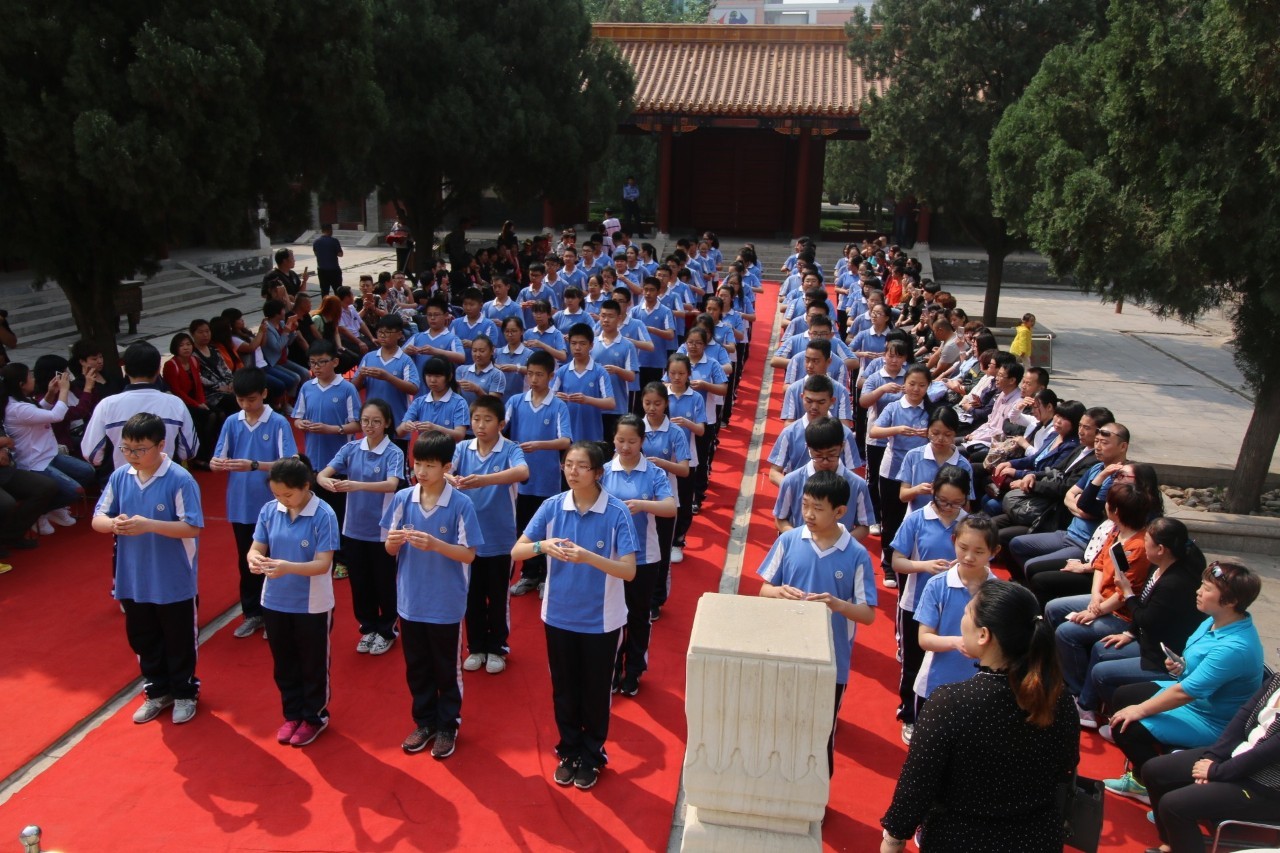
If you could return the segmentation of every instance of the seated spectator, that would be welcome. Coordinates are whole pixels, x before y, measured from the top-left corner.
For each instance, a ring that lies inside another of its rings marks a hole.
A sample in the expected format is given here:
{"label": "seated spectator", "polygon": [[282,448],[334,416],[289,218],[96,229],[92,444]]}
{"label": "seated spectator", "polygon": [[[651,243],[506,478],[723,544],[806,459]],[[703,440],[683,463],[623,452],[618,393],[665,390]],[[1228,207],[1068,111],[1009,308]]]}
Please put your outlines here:
{"label": "seated spectator", "polygon": [[346,373],[358,364],[362,356],[362,350],[342,334],[340,323],[343,315],[343,301],[334,294],[323,298],[319,309],[313,318],[315,328],[320,338],[333,344],[337,350],[339,360],[338,373]]}
{"label": "seated spectator", "polygon": [[[13,454],[14,442],[0,426],[0,558],[8,557],[10,550],[27,550],[37,547],[37,540],[25,537],[28,529],[34,526],[58,497],[58,486],[52,478],[17,468]],[[0,382],[0,413],[7,407],[8,397]]]}
{"label": "seated spectator", "polygon": [[[1121,424],[1113,423],[1098,430],[1094,443],[1095,463],[1065,495],[1062,502],[1072,517],[1066,529],[1043,533],[1031,533],[1014,538],[1010,544],[1011,571],[1018,577],[1030,578],[1040,571],[1058,571],[1070,560],[1079,560],[1083,555],[1085,547],[1104,514],[1101,505],[1079,505],[1086,486],[1096,483],[1096,502],[1104,501],[1114,475],[1126,460],[1130,432]],[[1009,369],[1021,369],[1019,364]]]}
{"label": "seated spectator", "polygon": [[1261,578],[1239,562],[1214,561],[1205,569],[1197,595],[1197,608],[1207,617],[1190,637],[1180,659],[1168,658],[1165,666],[1174,679],[1127,685],[1116,690],[1113,699],[1119,709],[1111,715],[1110,725],[1101,731],[1105,738],[1109,733],[1125,754],[1129,768],[1121,778],[1105,780],[1108,791],[1149,803],[1143,780],[1147,761],[1176,749],[1192,749],[1214,744],[1238,711],[1262,685],[1263,653],[1260,639],[1248,609],[1261,592]]}
{"label": "seated spectator", "polygon": [[1084,405],[1077,401],[1056,401],[1056,395],[1048,388],[1036,394],[1033,411],[1037,419],[1037,430],[1029,439],[1025,436],[1017,437],[1026,443],[1025,455],[998,464],[992,473],[992,481],[988,487],[986,511],[994,517],[1003,512],[999,498],[1012,489],[1014,482],[1023,483],[1026,475],[1042,472],[1075,455],[1080,445],[1079,424],[1085,412]]}
{"label": "seated spectator", "polygon": [[[1029,575],[1027,583],[1044,605],[1056,598],[1084,594],[1092,587],[1092,559],[1103,546],[1100,541],[1095,544],[1092,536],[1090,546],[1086,548],[1087,559],[1067,561],[1059,571],[1037,570]],[[1163,514],[1163,500],[1159,491],[1157,475],[1153,466],[1142,463],[1126,463],[1115,471],[1113,486],[1122,483],[1130,484],[1146,501],[1147,515],[1141,527]],[[1086,505],[1089,512],[1094,512],[1091,486],[1086,486],[1078,505]],[[1110,520],[1104,500],[1100,511],[1103,518],[1101,525],[1106,526]],[[1098,535],[1096,527],[1094,537]]]}
{"label": "seated spectator", "polygon": [[1280,811],[1280,726],[1277,710],[1280,706],[1280,674],[1274,675],[1239,709],[1213,746],[1184,750],[1148,760],[1144,771],[1162,851],[1180,853],[1205,850],[1200,823],[1218,824],[1227,820],[1273,822]]}
{"label": "seated spectator", "polygon": [[85,489],[96,481],[93,466],[83,460],[60,452],[51,427],[66,417],[70,386],[70,372],[65,370],[49,381],[39,405],[32,396],[35,389],[35,377],[23,363],[12,362],[0,369],[0,379],[7,400],[3,412],[6,431],[15,444],[12,450],[18,469],[42,474],[53,479],[58,487],[58,495],[37,523],[37,529],[44,536],[54,532],[51,522],[64,526],[74,525],[76,520],[66,508],[84,497]]}
{"label": "seated spectator", "polygon": [[311,298],[303,292],[295,298],[292,312],[289,319],[296,324],[296,336],[290,344],[288,350],[288,357],[291,362],[309,370],[309,346],[320,338],[311,309]]}
{"label": "seated spectator", "polygon": [[201,448],[190,461],[193,467],[206,468],[221,429],[222,417],[216,417],[206,400],[199,361],[194,354],[195,347],[193,338],[188,332],[179,332],[171,339],[169,350],[172,357],[163,367],[162,374],[172,394],[182,400],[191,416]]}
{"label": "seated spectator", "polygon": [[211,411],[221,413],[224,417],[235,413],[238,409],[231,384],[234,371],[239,365],[238,359],[229,362],[226,350],[213,342],[213,323],[222,319],[214,317],[214,321],[194,320],[189,324],[188,331],[193,340],[193,356],[197,361],[206,403]]}
{"label": "seated spectator", "polygon": [[[1117,482],[1109,491],[1106,501],[1107,518],[1113,525],[1090,567],[1091,591],[1084,594],[1053,598],[1045,608],[1045,616],[1053,627],[1066,684],[1073,696],[1079,696],[1082,691],[1093,646],[1104,637],[1127,629],[1133,620],[1123,589],[1144,587],[1150,567],[1145,553],[1144,532],[1148,517],[1149,499],[1129,482]],[[1117,543],[1122,547],[1124,560],[1118,560],[1112,549]],[[1122,573],[1127,580],[1123,585],[1116,579]]]}
{"label": "seated spectator", "polygon": [[1151,572],[1146,583],[1136,588],[1129,584],[1127,575],[1117,575],[1116,580],[1133,620],[1124,631],[1106,636],[1094,644],[1083,685],[1077,701],[1082,726],[1096,729],[1103,704],[1109,703],[1116,688],[1126,684],[1146,682],[1164,673],[1165,647],[1181,654],[1189,637],[1203,620],[1196,606],[1196,592],[1206,560],[1181,521],[1161,516],[1149,523],[1144,538],[1144,545]]}

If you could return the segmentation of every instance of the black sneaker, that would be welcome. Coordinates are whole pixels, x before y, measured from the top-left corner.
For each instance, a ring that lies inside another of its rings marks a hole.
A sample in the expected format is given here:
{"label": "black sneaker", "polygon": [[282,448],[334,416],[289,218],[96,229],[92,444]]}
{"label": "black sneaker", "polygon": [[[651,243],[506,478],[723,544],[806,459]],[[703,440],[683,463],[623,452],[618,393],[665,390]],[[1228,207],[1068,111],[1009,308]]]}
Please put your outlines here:
{"label": "black sneaker", "polygon": [[553,779],[556,784],[560,786],[565,787],[572,785],[575,780],[577,766],[577,762],[573,759],[569,758],[561,758],[557,767],[553,775]]}
{"label": "black sneaker", "polygon": [[620,669],[619,671],[615,671],[612,681],[611,689],[611,693],[618,693],[623,682],[624,674]]}
{"label": "black sneaker", "polygon": [[434,759],[439,760],[446,759],[454,753],[456,747],[457,733],[450,731],[439,731],[436,736],[432,747],[431,754]]}
{"label": "black sneaker", "polygon": [[402,743],[402,750],[407,753],[411,754],[421,752],[436,738],[438,734],[434,727],[424,726],[415,729]]}
{"label": "black sneaker", "polygon": [[650,607],[649,616],[649,623],[654,623],[660,619],[660,607],[656,606]]}
{"label": "black sneaker", "polygon": [[597,783],[600,773],[599,768],[589,765],[584,762],[578,764],[573,780],[574,786],[580,790],[587,790],[593,787]]}
{"label": "black sneaker", "polygon": [[622,681],[618,689],[621,694],[628,697],[633,697],[637,695],[639,690],[638,676],[631,675],[627,675]]}

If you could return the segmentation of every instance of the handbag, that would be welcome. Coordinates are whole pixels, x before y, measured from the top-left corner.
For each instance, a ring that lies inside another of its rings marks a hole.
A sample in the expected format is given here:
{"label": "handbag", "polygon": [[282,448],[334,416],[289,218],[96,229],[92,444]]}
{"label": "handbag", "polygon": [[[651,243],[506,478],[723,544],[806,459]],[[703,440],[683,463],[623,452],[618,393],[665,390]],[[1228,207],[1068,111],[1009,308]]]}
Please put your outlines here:
{"label": "handbag", "polygon": [[1073,774],[1071,781],[1058,784],[1058,792],[1064,828],[1064,846],[1088,853],[1096,853],[1100,841],[1104,812],[1104,785],[1101,781]]}
{"label": "handbag", "polygon": [[1055,505],[1050,499],[1030,494],[1018,489],[1014,489],[1005,494],[1002,500],[1002,509],[1015,526],[1023,526],[1034,529],[1041,524],[1045,516],[1053,510]]}

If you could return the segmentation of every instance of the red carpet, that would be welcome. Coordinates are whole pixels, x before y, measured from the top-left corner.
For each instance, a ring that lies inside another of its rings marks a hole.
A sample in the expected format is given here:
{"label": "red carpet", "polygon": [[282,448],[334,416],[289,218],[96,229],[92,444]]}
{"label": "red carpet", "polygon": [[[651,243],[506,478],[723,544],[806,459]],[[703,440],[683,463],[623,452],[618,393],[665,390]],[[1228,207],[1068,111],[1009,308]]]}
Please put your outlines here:
{"label": "red carpet", "polygon": [[[54,536],[41,537],[37,550],[13,552],[7,560],[15,569],[0,579],[0,623],[6,627],[5,665],[0,675],[0,719],[6,720],[6,735],[0,743],[0,779],[20,767],[99,707],[120,688],[139,675],[136,660],[125,640],[122,615],[116,602],[110,598],[112,538],[91,532],[87,516],[72,528],[59,528]],[[213,475],[199,474],[207,526],[201,541],[200,616],[202,626],[238,601],[233,541],[224,517],[225,481]]]}
{"label": "red carpet", "polygon": [[[685,562],[675,567],[673,594],[654,630],[650,667],[638,699],[616,699],[610,737],[611,766],[591,793],[560,789],[550,783],[555,735],[537,599],[513,599],[513,655],[504,674],[468,673],[458,753],[446,762],[402,754],[398,744],[411,727],[400,649],[380,659],[358,655],[346,584],[339,582],[333,654],[333,727],[307,750],[279,747],[272,738],[280,717],[268,648],[260,639],[236,640],[224,629],[202,648],[199,674],[204,682],[199,717],[181,729],[166,721],[135,727],[129,718],[133,705],[110,720],[0,808],[0,825],[41,824],[48,847],[67,850],[140,849],[346,851],[489,849],[665,849],[678,786],[684,739],[684,655],[697,597],[717,588],[752,428],[764,427],[763,461],[776,437],[782,387],[776,382],[767,423],[753,423],[769,337],[768,320],[756,325],[753,358],[744,376],[732,428],[723,432],[712,490],[690,533]],[[51,538],[0,582],[0,616],[10,628],[9,664],[0,678],[10,731],[1,748],[7,773],[52,741],[137,674],[114,603],[108,597],[110,543],[82,525]],[[898,669],[893,652],[893,591],[882,590],[878,621],[859,631],[837,742],[837,769],[823,835],[829,850],[878,850],[880,816],[887,806],[905,753],[893,716]],[[236,600],[229,528],[221,520],[222,484],[202,474],[209,527],[202,544],[202,616],[209,619]],[[775,493],[762,464],[743,569],[741,593],[756,594],[755,570],[775,536],[771,512]],[[1109,797],[1103,849],[1110,851],[1141,849],[1156,838],[1138,804]],[[1097,777],[1117,775],[1122,762],[1118,750],[1086,732],[1080,772]],[[772,306],[776,289],[770,285],[760,305]],[[32,621],[33,601],[48,613]]]}

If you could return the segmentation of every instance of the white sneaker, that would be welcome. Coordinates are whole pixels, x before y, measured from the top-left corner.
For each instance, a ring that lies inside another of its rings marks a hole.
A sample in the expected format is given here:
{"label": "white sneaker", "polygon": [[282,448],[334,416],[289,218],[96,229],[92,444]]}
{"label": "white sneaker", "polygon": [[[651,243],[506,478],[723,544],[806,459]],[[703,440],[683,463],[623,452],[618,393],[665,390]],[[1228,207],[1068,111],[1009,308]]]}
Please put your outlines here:
{"label": "white sneaker", "polygon": [[473,653],[468,655],[463,664],[463,670],[471,672],[477,671],[486,665],[487,655],[482,653]]}
{"label": "white sneaker", "polygon": [[1091,729],[1095,730],[1099,728],[1099,721],[1097,713],[1083,708],[1080,705],[1077,698],[1075,704],[1082,728]]}
{"label": "white sneaker", "polygon": [[485,667],[486,672],[490,674],[498,674],[504,671],[506,667],[505,659],[501,655],[489,654],[487,660]]}
{"label": "white sneaker", "polygon": [[679,546],[673,546],[671,550],[670,562],[673,564],[682,562],[684,558],[683,549]]}
{"label": "white sneaker", "polygon": [[1112,727],[1109,725],[1102,725],[1098,730],[1098,734],[1106,741],[1114,744],[1115,743],[1112,731]]}
{"label": "white sneaker", "polygon": [[869,535],[878,537],[882,534],[882,529],[880,524],[871,524],[869,530]]}
{"label": "white sneaker", "polygon": [[379,634],[376,636],[369,649],[369,655],[382,655],[388,652],[393,644],[394,638],[390,639],[386,638]]}
{"label": "white sneaker", "polygon": [[193,699],[176,699],[173,704],[172,717],[173,723],[178,724],[183,724],[188,722],[196,716],[197,704],[197,700]]}
{"label": "white sneaker", "polygon": [[144,697],[144,702],[135,712],[132,718],[134,723],[141,724],[148,722],[157,718],[162,711],[175,703],[171,695],[152,698]]}
{"label": "white sneaker", "polygon": [[52,535],[55,531],[53,526],[50,522],[48,515],[42,515],[37,521],[35,527],[39,535]]}
{"label": "white sneaker", "polygon": [[46,517],[55,524],[66,527],[75,525],[77,520],[72,516],[66,506],[49,512]]}
{"label": "white sneaker", "polygon": [[901,738],[904,743],[910,745],[914,732],[914,724],[907,723],[902,725],[901,732]]}
{"label": "white sneaker", "polygon": [[363,635],[356,646],[356,652],[364,654],[369,653],[374,641],[378,635],[375,631]]}
{"label": "white sneaker", "polygon": [[884,578],[884,586],[889,589],[898,589],[898,583],[896,578]]}

